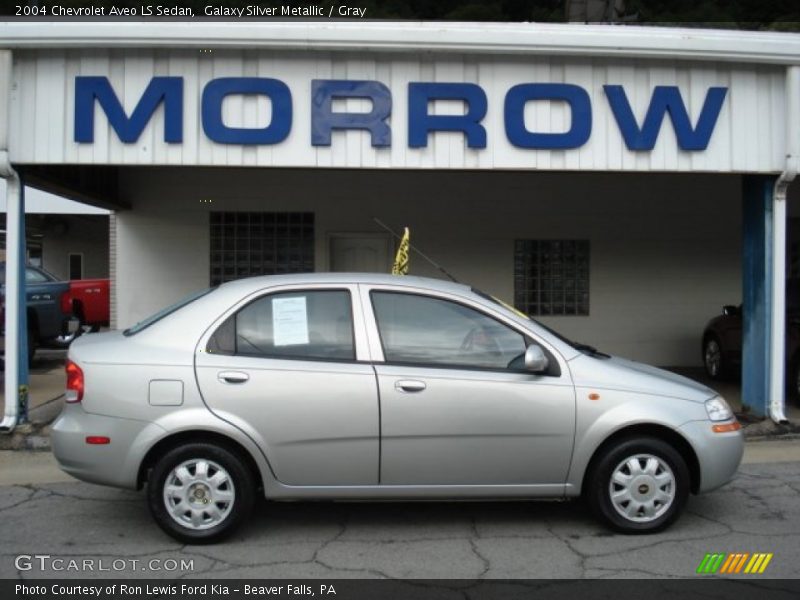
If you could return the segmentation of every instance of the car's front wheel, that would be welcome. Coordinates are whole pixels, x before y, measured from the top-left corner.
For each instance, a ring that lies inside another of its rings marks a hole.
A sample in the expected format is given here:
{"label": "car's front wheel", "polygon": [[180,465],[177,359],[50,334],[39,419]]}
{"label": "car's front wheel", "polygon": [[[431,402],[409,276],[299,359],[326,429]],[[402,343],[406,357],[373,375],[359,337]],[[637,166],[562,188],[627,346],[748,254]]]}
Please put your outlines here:
{"label": "car's front wheel", "polygon": [[683,458],[673,447],[660,439],[649,437],[635,437],[622,440],[606,450],[595,463],[589,477],[586,494],[593,512],[615,530],[632,534],[657,532],[669,526],[679,515],[687,501],[689,490],[689,471]]}
{"label": "car's front wheel", "polygon": [[175,448],[168,452],[155,464],[148,481],[148,503],[152,514],[158,524],[166,533],[184,543],[208,543],[215,542],[231,534],[247,517],[252,509],[254,498],[253,479],[247,467],[237,455],[224,447],[205,443],[189,443]]}

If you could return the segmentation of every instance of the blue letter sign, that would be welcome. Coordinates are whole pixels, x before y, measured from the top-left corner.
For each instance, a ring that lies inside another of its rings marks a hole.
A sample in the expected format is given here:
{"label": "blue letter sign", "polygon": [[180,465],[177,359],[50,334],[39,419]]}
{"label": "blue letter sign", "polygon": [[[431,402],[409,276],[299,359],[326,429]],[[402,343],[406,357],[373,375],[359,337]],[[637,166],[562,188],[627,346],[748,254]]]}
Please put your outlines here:
{"label": "blue letter sign", "polygon": [[[267,78],[219,78],[211,81],[205,86],[202,96],[202,126],[208,138],[218,143],[252,145],[257,144],[275,144],[284,140],[290,133],[292,122],[292,104],[291,93],[287,85],[279,80]],[[272,113],[271,121],[266,127],[254,129],[246,128],[234,128],[224,125],[222,117],[222,105],[225,97],[234,94],[264,95],[271,99]]]}
{"label": "blue letter sign", "polygon": [[[409,117],[408,130],[408,138],[409,148],[427,147],[428,133],[432,131],[452,131],[463,132],[466,136],[468,148],[486,148],[486,131],[480,123],[487,111],[487,99],[482,87],[471,83],[409,83],[408,112]],[[428,110],[428,103],[435,100],[462,100],[466,106],[466,113],[462,115],[429,115]]]}
{"label": "blue letter sign", "polygon": [[[330,146],[332,130],[363,129],[371,133],[371,143],[373,147],[389,147],[391,143],[391,130],[385,121],[391,115],[392,103],[391,92],[383,83],[373,81],[325,80],[312,80],[311,97],[312,112],[311,116],[312,136],[312,146]],[[332,108],[333,99],[342,99],[345,98],[360,98],[372,100],[372,111],[364,113],[333,113]]]}
{"label": "blue letter sign", "polygon": [[75,121],[74,140],[80,143],[92,143],[94,139],[94,112],[95,98],[106,114],[109,123],[123,143],[135,143],[160,103],[164,102],[164,141],[170,143],[182,143],[183,107],[183,81],[181,77],[156,77],[152,78],[130,117],[127,116],[107,77],[99,76],[78,76],[75,80]]}
{"label": "blue letter sign", "polygon": [[[292,94],[287,84],[278,79],[258,77],[224,77],[209,80],[201,94],[200,120],[207,139],[220,144],[255,145],[280,144],[290,135],[293,122]],[[586,144],[592,133],[593,118],[590,92],[572,83],[527,82],[512,86],[506,93],[503,106],[505,134],[515,148],[549,150],[578,148]],[[76,76],[75,81],[74,138],[77,143],[94,143],[95,103],[103,110],[111,127],[123,143],[135,143],[163,103],[164,142],[179,143],[183,141],[183,117],[184,86],[182,77],[153,77],[128,116],[106,76]],[[708,146],[728,91],[726,87],[708,87],[697,121],[693,125],[678,86],[655,86],[641,124],[637,120],[624,88],[619,85],[604,85],[603,89],[617,125],[628,149],[634,151],[651,151],[657,142],[665,116],[669,116],[680,150],[701,152]],[[392,92],[384,83],[366,80],[311,80],[310,114],[312,146],[330,146],[334,130],[363,130],[369,132],[372,147],[389,148],[393,140],[388,120],[392,112]],[[408,148],[426,148],[431,132],[456,132],[464,136],[467,148],[480,149],[487,147],[487,132],[482,122],[487,113],[488,102],[485,91],[478,84],[465,82],[409,82],[408,87]],[[223,122],[223,102],[228,95],[265,95],[271,102],[271,117],[269,123],[254,127],[230,127]],[[566,102],[571,118],[567,131],[547,131],[547,125],[526,127],[525,106],[535,101]],[[369,100],[372,108],[365,112],[334,112],[334,100],[349,98]],[[435,101],[456,101],[464,104],[463,114],[430,114]]]}
{"label": "blue letter sign", "polygon": [[652,150],[655,145],[665,113],[668,113],[673,125],[679,147],[684,150],[694,151],[706,149],[720,112],[727,91],[726,87],[711,87],[708,91],[695,128],[693,128],[679,90],[677,86],[656,86],[641,129],[638,125],[623,87],[618,85],[605,85],[604,90],[626,145],[631,150]]}
{"label": "blue letter sign", "polygon": [[[586,143],[590,136],[592,127],[591,101],[587,92],[579,86],[559,83],[533,83],[516,85],[506,93],[504,112],[505,126],[507,138],[513,145],[523,148],[560,149],[577,148]],[[568,131],[561,133],[549,133],[531,132],[525,127],[524,112],[526,103],[535,100],[555,100],[568,102],[571,113],[571,125]]]}

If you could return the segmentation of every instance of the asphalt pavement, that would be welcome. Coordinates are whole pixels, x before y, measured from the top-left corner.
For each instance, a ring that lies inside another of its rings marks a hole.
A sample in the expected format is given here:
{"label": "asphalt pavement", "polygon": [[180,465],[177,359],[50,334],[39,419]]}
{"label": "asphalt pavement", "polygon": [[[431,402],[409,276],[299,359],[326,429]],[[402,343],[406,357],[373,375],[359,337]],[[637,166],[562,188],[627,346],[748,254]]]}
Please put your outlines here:
{"label": "asphalt pavement", "polygon": [[706,553],[762,552],[775,554],[763,575],[749,577],[800,578],[800,441],[749,442],[745,461],[733,483],[713,493],[691,498],[684,516],[667,532],[646,536],[615,535],[594,520],[581,502],[307,503],[260,502],[251,520],[231,540],[212,546],[182,546],[161,532],[150,517],[143,494],[77,482],[59,472],[49,452],[0,452],[0,578],[102,577],[149,578],[650,578],[692,577]]}
{"label": "asphalt pavement", "polygon": [[[252,518],[233,539],[213,546],[183,546],[162,533],[148,514],[144,494],[81,483],[60,471],[50,452],[0,451],[0,578],[122,577],[149,578],[646,578],[692,577],[706,553],[762,552],[775,554],[762,577],[800,578],[800,436],[780,440],[748,442],[743,466],[734,482],[714,493],[691,498],[685,515],[667,532],[648,536],[616,536],[594,520],[581,502],[310,503],[259,503]],[[18,441],[40,440],[47,447],[48,422],[61,410],[64,352],[45,351],[37,358],[31,383],[32,415],[37,423],[32,433],[16,436]],[[719,391],[737,405],[739,388],[733,381]]]}

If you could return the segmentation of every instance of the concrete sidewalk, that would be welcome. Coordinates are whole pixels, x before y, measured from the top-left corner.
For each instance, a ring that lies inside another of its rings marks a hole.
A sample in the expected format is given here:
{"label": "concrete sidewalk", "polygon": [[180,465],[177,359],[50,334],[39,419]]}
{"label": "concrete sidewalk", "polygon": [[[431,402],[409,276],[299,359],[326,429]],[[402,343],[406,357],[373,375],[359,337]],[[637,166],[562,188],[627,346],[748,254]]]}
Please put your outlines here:
{"label": "concrete sidewalk", "polygon": [[[35,356],[33,364],[30,370],[29,391],[29,411],[33,413],[42,407],[55,401],[64,394],[65,382],[64,364],[68,350],[38,349]],[[0,385],[0,410],[4,410],[5,404],[5,390],[4,385]],[[44,422],[48,414],[44,414],[36,421]],[[0,383],[4,383],[4,373],[0,373]]]}
{"label": "concrete sidewalk", "polygon": [[[13,434],[0,434],[0,450],[36,449],[45,450],[49,449],[49,427],[61,411],[64,402],[65,382],[64,364],[66,359],[67,350],[38,349],[30,372],[29,389],[29,423],[19,426]],[[0,411],[4,411],[5,405],[4,373],[0,372]]]}

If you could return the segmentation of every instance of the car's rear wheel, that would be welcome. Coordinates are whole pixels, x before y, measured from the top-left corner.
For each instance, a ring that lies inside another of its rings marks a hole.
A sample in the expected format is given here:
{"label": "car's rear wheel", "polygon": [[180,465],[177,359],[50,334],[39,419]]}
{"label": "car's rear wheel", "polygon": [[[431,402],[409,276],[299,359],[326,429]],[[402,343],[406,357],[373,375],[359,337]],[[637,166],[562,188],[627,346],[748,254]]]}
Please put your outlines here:
{"label": "car's rear wheel", "polygon": [[152,514],[160,527],[171,536],[185,543],[211,543],[230,535],[247,517],[252,509],[254,498],[253,479],[247,467],[238,455],[223,447],[204,443],[190,443],[173,448],[155,464],[148,481],[148,503]]}
{"label": "car's rear wheel", "polygon": [[623,533],[636,534],[657,532],[666,528],[678,517],[686,502],[689,491],[689,471],[683,458],[673,447],[660,439],[648,437],[635,437],[620,441],[605,451],[594,464],[585,493],[593,512],[612,528]]}
{"label": "car's rear wheel", "polygon": [[724,357],[719,339],[715,335],[710,335],[704,340],[703,349],[703,361],[706,372],[712,379],[720,379],[724,378],[729,368],[725,362]]}

